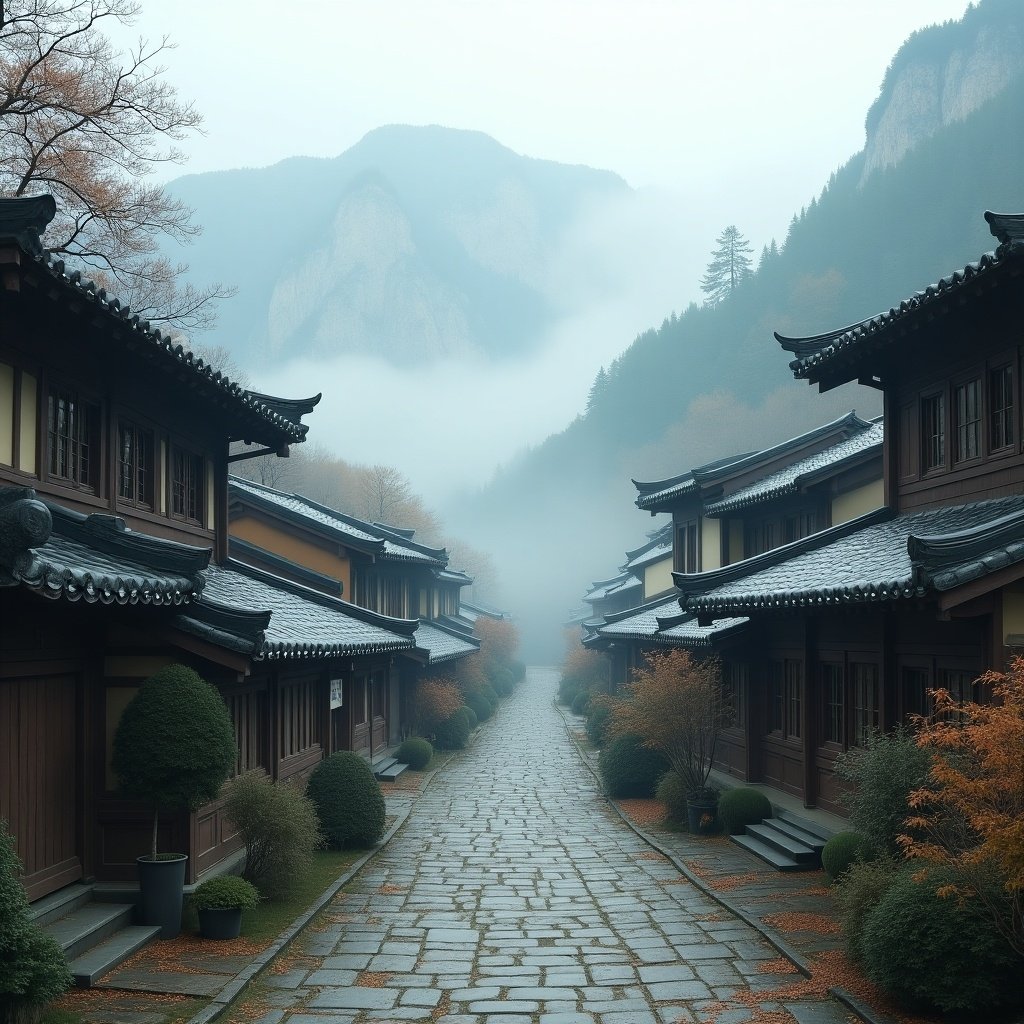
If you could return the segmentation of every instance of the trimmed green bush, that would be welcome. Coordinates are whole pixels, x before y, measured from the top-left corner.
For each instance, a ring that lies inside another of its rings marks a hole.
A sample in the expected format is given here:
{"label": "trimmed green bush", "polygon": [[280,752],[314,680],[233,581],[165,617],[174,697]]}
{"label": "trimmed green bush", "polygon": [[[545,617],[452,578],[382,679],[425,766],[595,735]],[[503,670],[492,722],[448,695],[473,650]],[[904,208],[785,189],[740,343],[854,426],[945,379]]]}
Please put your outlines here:
{"label": "trimmed green bush", "polygon": [[584,688],[580,681],[573,677],[569,676],[563,676],[560,680],[558,688],[558,702],[564,705],[571,705],[573,700],[578,692]]}
{"label": "trimmed green bush", "polygon": [[195,910],[220,909],[250,909],[256,906],[260,899],[260,894],[253,884],[240,877],[232,875],[223,875],[208,880],[198,885],[189,901]]}
{"label": "trimmed green bush", "polygon": [[412,770],[421,771],[429,764],[433,754],[433,748],[429,741],[421,737],[410,737],[401,744],[395,755],[398,761],[409,765]]}
{"label": "trimmed green bush", "polygon": [[485,722],[493,715],[493,706],[486,696],[480,693],[472,693],[466,696],[466,705],[476,716],[478,722]]}
{"label": "trimmed green bush", "polygon": [[20,882],[21,866],[16,853],[14,838],[9,833],[6,821],[0,818],[0,1022],[32,1020],[37,1010],[70,987],[72,980],[62,949],[55,940],[41,931],[29,918],[29,907],[25,891]]}
{"label": "trimmed green bush", "polygon": [[494,670],[491,677],[492,684],[499,697],[508,697],[514,690],[516,682],[512,672],[508,668],[500,667]]}
{"label": "trimmed green bush", "polygon": [[682,779],[675,770],[668,770],[658,783],[655,795],[657,800],[665,804],[666,808],[667,819],[677,823],[687,821],[687,798],[686,789]]}
{"label": "trimmed green bush", "polygon": [[723,829],[728,835],[741,835],[745,826],[759,823],[772,816],[773,810],[770,800],[761,792],[748,787],[739,787],[723,791],[718,804],[718,816]]}
{"label": "trimmed green bush", "polygon": [[590,691],[583,689],[578,691],[573,698],[570,706],[573,714],[578,715],[582,715],[586,714],[591,698]]}
{"label": "trimmed green bush", "polygon": [[611,707],[606,701],[596,702],[592,701],[588,709],[586,729],[588,738],[593,745],[601,746],[605,743],[611,715]]}
{"label": "trimmed green bush", "polygon": [[443,750],[453,750],[465,748],[471,731],[470,719],[461,707],[446,720],[438,725],[435,732],[435,748]]}
{"label": "trimmed green bush", "polygon": [[512,674],[514,683],[518,684],[525,678],[526,670],[526,666],[524,662],[518,660],[514,660],[509,663],[509,669]]}
{"label": "trimmed green bush", "polygon": [[254,884],[267,896],[279,896],[287,893],[310,864],[314,853],[322,841],[317,811],[311,800],[294,785],[287,782],[275,783],[262,773],[251,772],[237,778],[230,784],[224,809],[243,838],[247,850],[242,878]]}
{"label": "trimmed green bush", "polygon": [[371,846],[382,837],[385,826],[385,801],[379,784],[366,760],[353,751],[340,751],[323,760],[311,773],[307,787],[307,795],[317,809],[322,831],[329,846],[338,849],[355,846]]}
{"label": "trimmed green bush", "polygon": [[125,794],[147,800],[154,808],[152,856],[157,857],[157,816],[161,809],[194,809],[216,798],[235,765],[237,750],[231,716],[219,693],[190,668],[177,664],[164,667],[144,682],[124,710],[113,739],[111,764]]}
{"label": "trimmed green bush", "polygon": [[854,962],[862,963],[864,958],[863,941],[864,928],[867,917],[891,885],[901,867],[896,860],[886,855],[872,861],[854,861],[838,880],[836,895],[845,938],[850,957]]}
{"label": "trimmed green bush", "polygon": [[654,796],[656,786],[669,767],[667,760],[660,754],[643,746],[641,740],[636,736],[627,734],[618,737],[602,749],[599,759],[599,769],[606,792],[612,797],[627,798],[635,797],[641,798]]}
{"label": "trimmed green bush", "polygon": [[[866,976],[908,1008],[915,1010],[938,1010],[949,1015],[969,1011],[971,1020],[987,1019],[992,1010],[1021,1004],[1021,959],[1014,954],[985,907],[986,897],[975,896],[962,900],[955,896],[939,896],[938,889],[957,880],[948,870],[928,869],[926,879],[913,881],[922,866],[918,864],[901,871],[868,914],[862,935]],[[1005,894],[997,889],[991,895],[997,900],[1005,900]]]}
{"label": "trimmed green bush", "polygon": [[895,839],[905,831],[904,821],[911,812],[908,803],[909,794],[925,784],[930,766],[930,752],[917,745],[915,734],[901,726],[887,733],[871,732],[864,746],[845,753],[836,761],[836,773],[848,786],[841,800],[850,811],[850,827],[862,835],[873,853],[897,855],[902,852]]}
{"label": "trimmed green bush", "polygon": [[872,849],[863,836],[853,831],[842,831],[831,837],[826,843],[821,853],[822,867],[831,882],[839,878],[855,863],[871,859]]}
{"label": "trimmed green bush", "polygon": [[492,709],[496,709],[500,703],[500,699],[499,695],[493,686],[489,684],[485,684],[479,691],[492,705]]}
{"label": "trimmed green bush", "polygon": [[477,728],[480,720],[474,710],[468,706],[464,706],[460,710],[465,716],[469,725],[469,731],[471,734],[473,730]]}

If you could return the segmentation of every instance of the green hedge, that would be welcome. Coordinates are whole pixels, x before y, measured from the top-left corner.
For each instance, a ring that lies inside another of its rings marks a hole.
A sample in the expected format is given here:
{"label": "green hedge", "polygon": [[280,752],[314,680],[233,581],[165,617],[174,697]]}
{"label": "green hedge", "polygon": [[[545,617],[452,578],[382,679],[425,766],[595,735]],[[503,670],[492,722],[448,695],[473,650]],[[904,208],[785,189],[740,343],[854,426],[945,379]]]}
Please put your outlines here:
{"label": "green hedge", "polygon": [[606,792],[613,797],[627,798],[634,797],[653,797],[659,781],[669,768],[668,762],[662,755],[643,746],[639,738],[631,734],[618,737],[602,749],[599,759],[599,768]]}
{"label": "green hedge", "polygon": [[821,854],[822,866],[830,881],[836,881],[855,863],[871,859],[872,851],[870,846],[859,833],[852,831],[843,831],[831,837],[826,843]]}
{"label": "green hedge", "polygon": [[407,764],[413,771],[422,771],[429,763],[433,754],[433,748],[429,741],[421,737],[410,737],[403,742],[396,752],[395,757],[399,762]]}
{"label": "green hedge", "polygon": [[739,787],[724,791],[719,800],[718,809],[718,816],[724,831],[732,835],[741,834],[746,826],[756,824],[772,816],[773,810],[770,800],[761,792],[748,787]]}
{"label": "green hedge", "polygon": [[385,829],[385,801],[379,784],[373,775],[371,767],[363,757],[352,751],[342,751],[332,755],[320,763],[311,774],[307,788],[307,795],[317,809],[322,832],[329,846],[336,849],[372,845],[380,839]]}

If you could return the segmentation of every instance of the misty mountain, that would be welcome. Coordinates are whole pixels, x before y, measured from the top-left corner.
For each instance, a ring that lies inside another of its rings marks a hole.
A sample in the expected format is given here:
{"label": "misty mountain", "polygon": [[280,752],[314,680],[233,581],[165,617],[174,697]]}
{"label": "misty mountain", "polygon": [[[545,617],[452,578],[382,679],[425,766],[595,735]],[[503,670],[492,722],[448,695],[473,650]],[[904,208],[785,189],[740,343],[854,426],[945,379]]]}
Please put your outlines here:
{"label": "misty mountain", "polygon": [[233,355],[247,368],[272,366],[297,357],[323,358],[343,354],[374,355],[394,364],[471,355],[508,358],[526,352],[542,337],[557,302],[545,287],[548,258],[564,229],[588,202],[630,190],[616,174],[519,156],[482,133],[437,127],[388,126],[375,130],[335,159],[293,158],[270,167],[190,175],[172,181],[169,191],[192,207],[204,233],[183,254],[195,282],[225,281],[238,286],[238,296],[222,306],[218,334],[232,339]]}
{"label": "misty mountain", "polygon": [[756,273],[718,307],[692,306],[640,335],[595,381],[587,408],[568,428],[525,454],[476,495],[466,495],[446,512],[456,528],[489,550],[531,550],[536,562],[507,561],[508,586],[515,595],[530,594],[537,563],[562,571],[548,582],[543,601],[532,600],[525,614],[536,621],[556,618],[578,597],[586,583],[613,569],[623,550],[639,542],[650,523],[634,509],[631,479],[660,479],[711,459],[775,443],[853,407],[866,416],[880,412],[878,392],[852,384],[823,396],[791,378],[787,358],[771,334],[810,335],[869,317],[995,246],[982,217],[983,210],[1024,211],[1024,59],[1024,8],[1015,0],[985,0],[958,21],[915,33],[894,58],[879,98],[868,115],[866,147],[837,172],[806,208],[794,215],[785,241],[763,251]]}

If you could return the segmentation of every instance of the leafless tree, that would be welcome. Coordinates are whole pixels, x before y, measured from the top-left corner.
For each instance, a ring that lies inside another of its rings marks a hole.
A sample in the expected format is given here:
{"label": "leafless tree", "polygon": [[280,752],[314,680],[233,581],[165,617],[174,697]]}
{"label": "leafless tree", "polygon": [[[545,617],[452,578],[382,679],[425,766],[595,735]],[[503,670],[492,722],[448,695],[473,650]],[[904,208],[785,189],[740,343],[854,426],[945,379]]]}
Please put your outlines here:
{"label": "leafless tree", "polygon": [[108,26],[132,24],[140,9],[135,0],[7,0],[0,13],[0,192],[14,197],[48,190],[57,200],[58,212],[43,241],[52,252],[80,265],[152,323],[191,331],[211,325],[217,301],[233,291],[218,282],[201,289],[181,281],[187,267],[158,255],[161,236],[187,243],[199,233],[188,206],[148,179],[155,166],[183,162],[184,155],[174,144],[201,130],[201,115],[165,79],[164,55],[173,48],[167,36],[153,42],[141,38],[127,53],[117,50],[104,32]]}

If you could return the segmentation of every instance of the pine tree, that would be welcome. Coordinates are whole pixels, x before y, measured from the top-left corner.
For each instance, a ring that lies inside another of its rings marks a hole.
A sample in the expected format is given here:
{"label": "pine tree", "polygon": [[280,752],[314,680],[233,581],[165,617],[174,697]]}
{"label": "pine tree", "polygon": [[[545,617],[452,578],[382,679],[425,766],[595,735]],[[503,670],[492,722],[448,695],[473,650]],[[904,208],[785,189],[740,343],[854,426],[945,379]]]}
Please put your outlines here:
{"label": "pine tree", "polygon": [[729,225],[716,240],[716,247],[701,283],[701,289],[706,295],[706,305],[716,305],[730,296],[739,283],[752,275],[751,260],[753,249],[749,242],[734,225]]}

